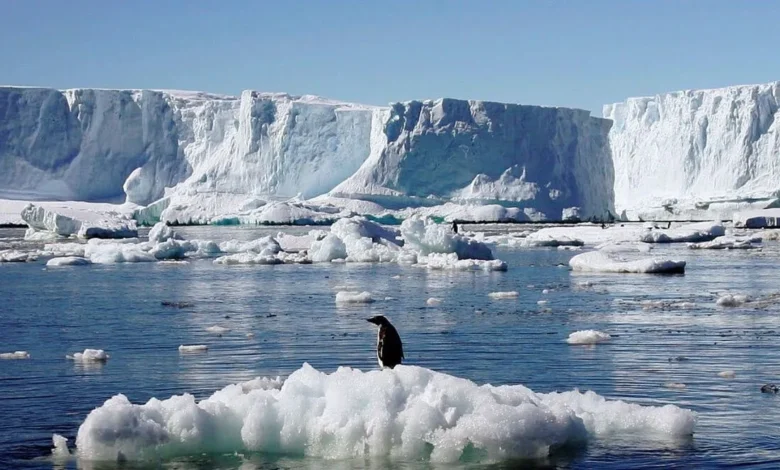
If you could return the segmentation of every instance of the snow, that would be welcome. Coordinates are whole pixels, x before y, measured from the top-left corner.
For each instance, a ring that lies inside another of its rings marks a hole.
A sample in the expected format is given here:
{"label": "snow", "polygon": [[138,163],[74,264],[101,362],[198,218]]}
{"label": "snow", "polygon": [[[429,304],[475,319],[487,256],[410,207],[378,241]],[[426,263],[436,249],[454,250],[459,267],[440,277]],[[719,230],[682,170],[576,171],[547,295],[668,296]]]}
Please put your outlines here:
{"label": "snow", "polygon": [[336,294],[335,300],[337,304],[365,304],[374,302],[371,293],[366,291],[361,292],[351,291],[341,291]]}
{"label": "snow", "polygon": [[607,341],[612,337],[607,333],[595,330],[580,330],[582,331],[577,331],[570,334],[567,339],[567,343],[575,345],[591,344],[595,344]]}
{"label": "snow", "polygon": [[17,250],[0,250],[0,263],[5,262],[31,262],[37,260],[37,256],[31,253]]}
{"label": "snow", "polygon": [[93,264],[90,260],[82,257],[72,256],[65,257],[56,257],[51,259],[47,261],[46,265],[47,267],[70,266],[79,266]]}
{"label": "snow", "polygon": [[89,414],[79,428],[76,441],[78,459],[88,461],[146,460],[151,461],[209,453],[228,454],[254,452],[318,457],[323,459],[376,458],[404,461],[426,460],[453,463],[461,459],[468,448],[474,447],[490,461],[548,456],[551,449],[599,438],[601,446],[609,446],[615,435],[620,442],[685,438],[693,433],[697,417],[692,411],[673,406],[645,406],[606,399],[592,392],[537,393],[521,385],[481,386],[465,379],[419,367],[399,365],[395,369],[364,371],[343,367],[328,375],[305,364],[284,381],[265,379],[230,385],[198,402],[191,393],[163,399],[152,398],[146,404],[132,404],[125,395],[115,395]]}
{"label": "snow", "polygon": [[313,241],[309,250],[309,254],[312,262],[316,263],[329,262],[338,259],[347,259],[347,251],[346,246],[342,240],[337,236],[333,234],[329,234],[321,240]]}
{"label": "snow", "polygon": [[148,234],[148,240],[151,242],[160,243],[165,242],[171,239],[177,240],[181,240],[183,238],[164,223],[160,222],[154,225]]}
{"label": "snow", "polygon": [[733,213],[750,208],[764,208],[776,201],[780,171],[777,156],[780,152],[780,134],[778,114],[780,107],[780,81],[765,84],[738,86],[709,90],[689,90],[662,94],[651,97],[631,98],[624,102],[604,106],[603,116],[614,121],[609,137],[614,164],[615,180],[614,191],[616,212],[635,220],[669,218],[673,219],[732,218]]}
{"label": "snow", "polygon": [[207,345],[180,345],[178,349],[180,353],[194,353],[205,352],[209,349]]}
{"label": "snow", "polygon": [[30,359],[30,354],[26,351],[17,351],[13,352],[5,353],[0,353],[0,360],[9,360]]}
{"label": "snow", "polygon": [[506,263],[500,260],[459,259],[455,253],[434,253],[427,256],[418,258],[418,263],[425,266],[429,269],[438,270],[469,271],[506,271],[508,268]]}
{"label": "snow", "polygon": [[649,258],[633,260],[625,260],[613,255],[600,251],[593,251],[580,254],[573,257],[569,262],[571,268],[575,271],[591,272],[614,273],[683,273],[686,265],[686,261],[680,261]]}
{"label": "snow", "polygon": [[503,291],[499,292],[492,292],[487,295],[492,299],[498,300],[505,299],[514,299],[519,297],[519,292],[515,291]]}
{"label": "snow", "polygon": [[105,362],[110,357],[104,350],[100,349],[86,349],[82,352],[77,352],[72,355],[68,355],[67,358],[78,362]]}
{"label": "snow", "polygon": [[117,212],[100,212],[84,209],[77,209],[66,206],[55,207],[51,205],[47,207],[28,204],[21,212],[21,216],[30,229],[26,235],[27,239],[34,238],[34,231],[40,231],[63,237],[76,236],[80,238],[127,238],[138,237],[136,222]]}
{"label": "snow", "polygon": [[453,232],[449,225],[437,224],[431,219],[416,215],[403,222],[400,229],[406,248],[416,251],[418,255],[426,256],[433,253],[455,253],[459,259],[493,260],[493,256],[489,247],[485,244]]}

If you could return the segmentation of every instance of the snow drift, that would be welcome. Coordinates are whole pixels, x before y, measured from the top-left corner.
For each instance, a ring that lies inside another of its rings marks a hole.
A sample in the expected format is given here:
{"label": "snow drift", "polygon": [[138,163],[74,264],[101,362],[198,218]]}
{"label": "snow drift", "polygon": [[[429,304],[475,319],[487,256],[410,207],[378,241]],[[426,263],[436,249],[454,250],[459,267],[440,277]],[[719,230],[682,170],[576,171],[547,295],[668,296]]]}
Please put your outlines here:
{"label": "snow drift", "polygon": [[545,457],[557,446],[618,435],[621,440],[648,437],[673,439],[692,435],[696,421],[693,412],[670,405],[654,407],[607,400],[592,392],[536,393],[522,385],[504,386],[478,385],[468,380],[413,366],[399,366],[392,370],[363,372],[344,367],[329,375],[305,364],[282,383],[279,379],[258,379],[240,384],[230,385],[199,402],[189,393],[162,400],[153,398],[143,405],[131,404],[125,396],[118,394],[90,413],[80,427],[76,441],[78,458],[86,460],[144,460],[210,453],[226,453],[250,451],[313,456],[329,459],[360,457],[384,457],[408,460],[424,459],[439,462],[454,462],[478,452],[493,461],[517,457]]}

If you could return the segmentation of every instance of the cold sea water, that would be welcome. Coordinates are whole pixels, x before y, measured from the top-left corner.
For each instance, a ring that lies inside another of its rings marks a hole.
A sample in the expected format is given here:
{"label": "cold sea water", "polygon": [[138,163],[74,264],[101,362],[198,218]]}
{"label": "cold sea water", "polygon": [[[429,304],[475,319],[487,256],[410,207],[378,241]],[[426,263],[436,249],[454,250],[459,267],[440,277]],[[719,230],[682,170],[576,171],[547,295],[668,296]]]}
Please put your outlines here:
{"label": "cold sea water", "polygon": [[[688,260],[686,274],[669,276],[627,274],[587,275],[570,272],[567,262],[576,252],[546,248],[494,249],[496,256],[509,264],[508,272],[431,271],[424,268],[394,264],[345,264],[246,266],[215,265],[209,260],[194,260],[188,264],[147,263],[46,268],[44,263],[0,263],[0,352],[29,351],[30,360],[0,360],[0,468],[87,468],[266,469],[277,468],[509,468],[524,467],[605,468],[712,468],[732,466],[780,467],[780,395],[760,393],[762,385],[780,381],[780,301],[771,296],[780,290],[780,244],[767,241],[762,251],[692,251],[681,245],[658,246],[652,255]],[[204,399],[224,386],[262,376],[288,376],[306,363],[328,373],[343,365],[368,371],[376,368],[374,327],[364,319],[382,313],[393,321],[405,342],[406,362],[484,384],[522,384],[537,392],[591,390],[606,397],[646,405],[674,404],[698,413],[694,436],[660,439],[651,435],[616,435],[588,440],[584,445],[557,450],[544,460],[481,462],[478,454],[455,464],[437,466],[424,461],[368,458],[333,460],[302,456],[249,453],[214,455],[198,453],[164,461],[103,463],[51,459],[52,433],[66,436],[72,448],[79,426],[89,412],[119,392],[135,404],[186,392]],[[233,227],[191,227],[178,229],[187,237],[249,240],[281,229]],[[593,328],[613,335],[609,342],[588,346],[566,344],[568,333]],[[370,291],[376,303],[340,306],[333,301],[339,290]],[[107,363],[78,363],[64,357],[87,348],[101,348],[111,355]],[[718,295],[729,292],[764,300],[730,308],[715,306]],[[177,352],[180,344],[207,344],[208,353],[183,355]],[[24,231],[4,228],[0,233],[4,243],[17,244]],[[497,291],[519,291],[518,298],[494,300],[486,294]],[[230,329],[219,335],[206,329],[214,325]],[[440,305],[426,305],[430,297],[442,299]]]}

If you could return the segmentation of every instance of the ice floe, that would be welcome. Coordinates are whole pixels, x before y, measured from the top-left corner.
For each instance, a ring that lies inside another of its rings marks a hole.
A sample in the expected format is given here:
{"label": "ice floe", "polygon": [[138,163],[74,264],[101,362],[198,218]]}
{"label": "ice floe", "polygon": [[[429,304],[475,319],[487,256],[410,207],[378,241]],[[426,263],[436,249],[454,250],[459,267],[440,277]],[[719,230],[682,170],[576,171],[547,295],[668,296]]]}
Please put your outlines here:
{"label": "ice floe", "polygon": [[69,256],[66,257],[59,257],[53,258],[47,261],[46,265],[47,267],[68,266],[79,266],[93,264],[89,259],[83,257]]}
{"label": "ice floe", "polygon": [[567,343],[576,345],[589,344],[595,344],[607,341],[612,337],[607,333],[595,330],[582,330],[571,333],[566,340]]}
{"label": "ice floe", "polygon": [[515,291],[501,291],[497,292],[492,292],[487,295],[492,299],[500,300],[501,299],[514,299],[519,297],[519,292]]}
{"label": "ice floe", "polygon": [[78,429],[76,457],[87,461],[153,460],[211,453],[254,452],[314,456],[326,459],[365,458],[388,458],[408,461],[421,459],[436,462],[458,462],[473,449],[490,461],[548,456],[552,448],[599,439],[608,447],[612,435],[624,440],[684,439],[693,434],[696,420],[694,412],[674,406],[642,406],[605,398],[591,392],[536,393],[521,385],[478,385],[468,380],[411,365],[366,372],[345,367],[327,375],[306,364],[283,381],[263,379],[228,386],[199,402],[190,393],[165,399],[153,398],[144,404],[133,404],[123,395],[116,395],[91,412]]}
{"label": "ice floe", "polygon": [[341,291],[336,294],[335,298],[335,302],[341,304],[363,304],[375,302],[370,292],[365,291],[361,292],[353,291]]}
{"label": "ice floe", "polygon": [[208,345],[179,345],[178,349],[180,353],[195,353],[206,352],[208,349]]}
{"label": "ice floe", "polygon": [[13,352],[5,353],[0,353],[0,360],[9,360],[30,359],[30,354],[26,351],[17,351]]}
{"label": "ice floe", "polygon": [[76,236],[80,238],[124,238],[137,237],[136,221],[116,212],[98,212],[65,206],[53,208],[29,204],[21,211],[21,218],[30,226],[26,238],[41,239],[34,232],[47,232],[54,235],[63,237]]}
{"label": "ice floe", "polygon": [[66,358],[79,362],[103,362],[107,361],[110,356],[102,349],[86,349],[82,352],[77,352],[71,355],[67,355]]}
{"label": "ice floe", "polygon": [[626,260],[619,258],[613,254],[612,256],[602,251],[593,251],[576,255],[568,262],[574,271],[612,273],[653,273],[657,274],[674,273],[683,273],[686,265],[685,261],[668,260],[651,258],[632,260]]}

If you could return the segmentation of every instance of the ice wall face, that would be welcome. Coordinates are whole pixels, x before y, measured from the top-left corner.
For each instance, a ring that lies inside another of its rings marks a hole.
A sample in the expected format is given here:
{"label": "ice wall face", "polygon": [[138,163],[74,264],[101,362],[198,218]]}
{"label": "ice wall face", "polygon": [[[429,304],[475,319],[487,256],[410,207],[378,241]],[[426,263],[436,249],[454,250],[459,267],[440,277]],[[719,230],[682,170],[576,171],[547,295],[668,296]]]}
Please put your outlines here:
{"label": "ice wall face", "polygon": [[[614,121],[610,139],[615,169],[615,206],[618,211],[657,218],[653,211],[658,208],[672,216],[698,211],[728,217],[731,209],[759,200],[759,204],[769,205],[777,198],[780,187],[780,139],[779,124],[780,82],[759,85],[730,87],[712,90],[685,91],[644,98],[631,98],[625,102],[604,106],[604,117]],[[717,210],[723,205],[723,215]]]}
{"label": "ice wall face", "polygon": [[610,125],[608,121],[590,117],[587,111],[473,101],[442,99],[435,101],[396,103],[376,123],[382,126],[374,131],[371,155],[357,173],[334,189],[331,195],[372,200],[382,203],[408,203],[410,198],[419,198],[418,203],[425,203],[422,198],[471,202],[497,202],[519,207],[531,208],[551,219],[559,219],[564,208],[580,206],[584,216],[602,216],[611,211],[613,172],[607,137]]}
{"label": "ice wall face", "polygon": [[174,115],[163,93],[147,91],[75,90],[62,91],[32,88],[0,88],[0,192],[34,198],[74,199],[91,201],[116,199],[124,196],[122,185],[133,170],[147,165],[153,182],[148,189],[148,200],[160,195],[165,184],[176,181],[186,174],[186,166],[178,156],[178,131]]}
{"label": "ice wall face", "polygon": [[583,217],[606,215],[612,208],[612,166],[607,144],[608,121],[590,117],[586,111],[447,99],[376,107],[337,102],[316,97],[246,91],[239,97],[175,91],[75,89],[62,91],[36,88],[0,87],[0,197],[94,201],[125,199],[144,206],[165,198],[155,206],[157,213],[169,206],[186,220],[196,212],[198,221],[260,207],[269,200],[300,196],[306,199],[325,194],[373,200],[391,207],[441,204],[451,201],[468,204],[494,203],[525,209],[528,217],[559,219],[564,209],[578,206]]}

